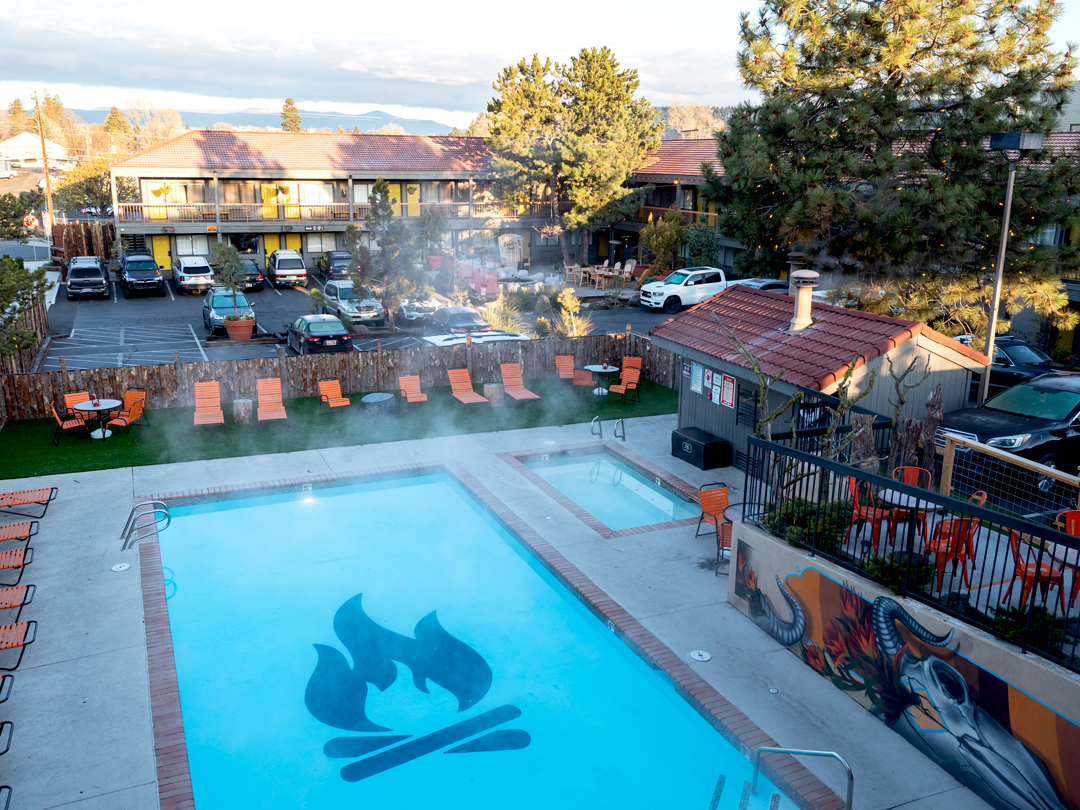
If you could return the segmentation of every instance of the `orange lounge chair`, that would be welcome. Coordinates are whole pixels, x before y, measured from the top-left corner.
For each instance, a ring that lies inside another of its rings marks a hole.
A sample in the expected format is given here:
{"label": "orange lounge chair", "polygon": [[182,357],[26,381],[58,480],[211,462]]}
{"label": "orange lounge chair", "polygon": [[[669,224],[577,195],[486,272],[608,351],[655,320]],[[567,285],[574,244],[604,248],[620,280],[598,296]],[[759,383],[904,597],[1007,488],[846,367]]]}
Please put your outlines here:
{"label": "orange lounge chair", "polygon": [[32,602],[36,592],[36,586],[31,585],[0,588],[0,610],[5,610],[18,609],[13,621],[18,623],[22,608],[28,605]]}
{"label": "orange lounge chair", "polygon": [[123,409],[106,423],[106,429],[114,425],[118,427],[126,427],[133,444],[145,436],[145,432],[140,432],[137,438],[132,430],[132,426],[146,427],[145,423],[139,422],[143,413],[144,401],[145,395],[140,395],[129,408]]}
{"label": "orange lounge chair", "polygon": [[11,524],[0,527],[0,542],[13,541],[29,541],[29,539],[37,534],[38,521],[34,520]]}
{"label": "orange lounge chair", "polygon": [[90,429],[84,419],[79,416],[69,414],[62,417],[58,414],[54,406],[50,404],[50,408],[57,423],[57,428],[54,434],[53,441],[54,446],[58,447],[60,437],[64,431],[74,429],[82,428],[87,430],[89,435]]}
{"label": "orange lounge chair", "polygon": [[0,626],[0,650],[6,650],[20,648],[19,656],[14,665],[9,667],[0,667],[4,671],[13,671],[18,667],[25,652],[26,647],[36,639],[36,631],[37,623],[33,621],[19,622]]}
{"label": "orange lounge chair", "polygon": [[408,375],[404,376],[399,376],[399,384],[401,396],[404,397],[409,404],[429,401],[427,395],[421,392],[420,383],[420,379],[418,375]]}
{"label": "orange lounge chair", "polygon": [[[325,378],[319,380],[320,402],[320,415],[332,415],[335,408],[343,408],[351,405],[351,401],[347,397],[343,396],[339,380],[335,378]],[[326,410],[324,414],[322,405],[326,405]]]}
{"label": "orange lounge chair", "polygon": [[447,372],[454,398],[463,404],[490,404],[489,400],[474,391],[467,369],[451,369]]}
{"label": "orange lounge chair", "polygon": [[259,422],[279,420],[287,420],[287,415],[283,406],[281,390],[281,378],[258,378],[257,383],[257,395],[258,399],[257,418]]}
{"label": "orange lounge chair", "polygon": [[563,379],[574,380],[574,360],[573,356],[555,356],[555,363],[559,379]]}
{"label": "orange lounge chair", "polygon": [[621,395],[624,403],[628,401],[627,394],[630,390],[636,393],[636,399],[630,401],[640,402],[640,392],[638,386],[640,379],[640,368],[630,367],[622,369],[620,382],[609,386],[609,393],[617,393]]}
{"label": "orange lounge chair", "polygon": [[194,383],[195,403],[194,426],[221,424],[227,432],[227,427],[221,407],[220,387],[217,381]]}
{"label": "orange lounge chair", "polygon": [[[57,487],[12,492],[0,494],[0,510],[5,510],[10,513],[38,519],[44,516],[50,503],[56,498],[58,491]],[[21,507],[31,505],[38,505],[42,507],[41,515],[33,515],[17,511],[12,507]]]}
{"label": "orange lounge chair", "polygon": [[541,397],[526,389],[523,383],[521,367],[520,363],[500,364],[501,375],[504,387],[504,393],[516,401],[531,400],[541,401]]}
{"label": "orange lounge chair", "polygon": [[18,570],[18,576],[15,582],[0,585],[0,587],[13,587],[18,585],[27,566],[33,561],[33,547],[27,547],[12,549],[4,551],[0,551],[0,571],[5,570]]}

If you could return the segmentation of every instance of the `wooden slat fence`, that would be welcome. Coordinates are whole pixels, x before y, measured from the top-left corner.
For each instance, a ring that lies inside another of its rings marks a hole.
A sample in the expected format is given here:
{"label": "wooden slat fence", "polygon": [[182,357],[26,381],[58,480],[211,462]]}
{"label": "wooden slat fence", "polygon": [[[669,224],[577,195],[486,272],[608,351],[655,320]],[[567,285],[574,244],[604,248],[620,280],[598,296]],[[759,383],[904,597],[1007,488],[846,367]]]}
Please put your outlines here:
{"label": "wooden slat fence", "polygon": [[0,375],[0,400],[6,407],[7,420],[49,417],[49,403],[60,403],[64,392],[83,391],[101,396],[121,397],[129,387],[146,388],[149,408],[194,406],[193,383],[214,380],[221,384],[223,401],[254,397],[257,377],[281,377],[285,398],[318,396],[318,379],[336,377],[346,393],[397,390],[399,375],[418,374],[423,388],[448,385],[447,369],[468,368],[473,384],[500,381],[499,364],[520,361],[525,380],[555,376],[555,355],[574,355],[576,367],[608,361],[619,364],[624,354],[642,356],[643,377],[668,387],[677,385],[679,357],[667,350],[654,347],[647,336],[621,334],[449,347],[431,347],[331,355],[285,356],[282,349],[279,357],[38,373]]}
{"label": "wooden slat fence", "polygon": [[22,313],[17,325],[21,329],[30,329],[36,331],[39,338],[32,348],[18,351],[11,355],[0,356],[0,374],[18,374],[28,372],[32,367],[36,354],[48,332],[48,324],[47,309],[43,301],[39,301]]}

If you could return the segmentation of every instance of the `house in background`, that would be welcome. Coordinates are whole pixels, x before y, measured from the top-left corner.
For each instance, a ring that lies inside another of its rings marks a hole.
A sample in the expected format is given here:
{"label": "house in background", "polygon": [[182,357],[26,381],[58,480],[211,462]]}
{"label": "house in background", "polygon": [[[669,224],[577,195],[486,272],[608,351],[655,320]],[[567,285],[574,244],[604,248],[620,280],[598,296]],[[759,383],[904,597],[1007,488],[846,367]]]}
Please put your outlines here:
{"label": "house in background", "polygon": [[[40,137],[37,133],[24,132],[0,143],[0,158],[10,161],[18,161],[24,166],[37,166],[42,164],[42,145]],[[50,140],[45,140],[45,147],[47,156],[50,161],[55,160],[68,160],[68,149]]]}
{"label": "house in background", "polygon": [[[748,362],[737,351],[728,332],[733,333],[771,378],[782,377],[770,387],[769,412],[782,405],[801,388],[828,395],[834,394],[852,360],[857,364],[847,393],[853,397],[867,389],[870,374],[876,371],[876,379],[868,395],[859,402],[859,407],[892,419],[895,390],[889,375],[891,368],[900,374],[914,358],[917,366],[906,382],[917,383],[927,368],[931,374],[909,394],[902,415],[923,419],[926,400],[940,382],[945,412],[967,405],[972,372],[986,366],[985,356],[919,323],[818,303],[811,298],[818,275],[792,262],[793,296],[735,285],[650,330],[653,344],[681,355],[683,368],[679,389],[678,428],[696,428],[730,442],[735,465],[745,470],[748,438],[757,429],[759,382]],[[777,430],[791,430],[789,425],[777,425]]]}

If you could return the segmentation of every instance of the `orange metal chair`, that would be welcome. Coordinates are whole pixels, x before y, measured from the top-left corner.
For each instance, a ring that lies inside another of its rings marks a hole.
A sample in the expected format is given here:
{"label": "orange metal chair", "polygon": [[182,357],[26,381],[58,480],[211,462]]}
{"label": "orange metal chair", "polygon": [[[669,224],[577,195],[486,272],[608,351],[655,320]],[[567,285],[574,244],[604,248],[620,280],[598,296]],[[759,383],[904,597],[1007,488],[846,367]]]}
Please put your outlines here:
{"label": "orange metal chair", "polygon": [[974,539],[979,531],[980,521],[977,517],[944,518],[935,525],[933,535],[924,548],[923,557],[934,554],[937,572],[937,591],[941,589],[946,564],[952,560],[954,577],[958,565],[962,567],[964,584],[970,588],[970,579],[966,565],[968,558],[972,560],[974,569]]}
{"label": "orange metal chair", "polygon": [[[922,467],[902,466],[894,469],[892,476],[893,480],[922,489],[930,490],[932,483],[932,474]],[[894,543],[897,527],[910,518],[913,510],[894,507],[889,532],[890,543]],[[927,538],[927,517],[925,511],[919,510],[915,516],[916,529],[922,533],[924,542]]]}
{"label": "orange metal chair", "polygon": [[0,542],[15,541],[27,541],[37,534],[38,521],[34,520],[11,524],[0,527]]}
{"label": "orange metal chair", "polygon": [[642,358],[638,356],[624,356],[622,359],[622,365],[623,369],[634,368],[641,369],[642,365]]}
{"label": "orange metal chair", "polygon": [[399,376],[399,384],[401,396],[405,398],[407,403],[428,402],[428,396],[421,391],[419,375],[407,375],[405,376]]}
{"label": "orange metal chair", "polygon": [[877,554],[879,542],[878,537],[882,522],[889,522],[891,532],[894,518],[891,510],[877,507],[874,503],[872,493],[867,492],[868,505],[861,503],[859,481],[854,477],[849,477],[848,481],[853,503],[853,508],[851,520],[845,536],[849,533],[856,523],[860,524],[857,535],[858,538],[867,522],[871,524],[873,549]]}
{"label": "orange metal chair", "polygon": [[36,639],[37,622],[31,621],[29,622],[18,622],[0,626],[0,650],[6,650],[20,648],[19,656],[14,665],[9,667],[0,667],[1,671],[11,671],[17,669],[25,652],[26,647]]}
{"label": "orange metal chair", "polygon": [[223,426],[227,433],[227,427],[221,407],[220,387],[217,381],[194,383],[195,402],[194,425],[212,425],[219,424]]}
{"label": "orange metal chair", "polygon": [[89,401],[91,398],[87,392],[83,391],[64,394],[65,410],[65,418],[83,421],[85,421],[89,415],[93,419],[92,415],[76,410],[73,406]]}
{"label": "orange metal chair", "polygon": [[127,389],[123,403],[120,408],[115,410],[110,413],[111,418],[119,416],[128,417],[136,402],[141,401],[143,408],[142,416],[146,417],[146,424],[149,425],[149,418],[148,413],[145,409],[147,402],[147,397],[145,389],[136,387]]}
{"label": "orange metal chair", "polygon": [[[1080,510],[1066,510],[1059,513],[1056,518],[1056,524],[1060,529],[1073,536],[1080,537]],[[1080,568],[1072,568],[1072,581],[1070,586],[1069,605],[1070,610],[1075,604],[1080,592]],[[1064,563],[1058,571],[1063,576],[1066,567]]]}
{"label": "orange metal chair", "polygon": [[973,504],[983,507],[985,506],[989,495],[984,491],[979,490],[972,493],[967,502]]}
{"label": "orange metal chair", "polygon": [[57,428],[54,434],[53,441],[54,446],[58,447],[61,434],[67,430],[82,428],[87,430],[89,436],[89,428],[85,420],[79,417],[70,415],[66,415],[62,418],[57,412],[54,406],[50,404],[50,408],[53,416],[57,423]]}
{"label": "orange metal chair", "polygon": [[0,611],[7,610],[16,609],[17,612],[14,618],[14,622],[18,622],[22,608],[28,605],[32,602],[36,592],[36,586],[32,585],[0,588]]}
{"label": "orange metal chair", "polygon": [[701,508],[701,515],[696,528],[695,537],[700,536],[700,530],[703,523],[711,525],[715,533],[717,550],[717,566],[719,566],[723,550],[731,548],[732,523],[724,518],[724,512],[729,506],[728,486],[722,483],[704,484],[699,490],[699,501]]}
{"label": "orange metal chair", "polygon": [[574,387],[585,387],[591,390],[597,386],[592,373],[584,370],[573,369],[572,374],[572,379]]}
{"label": "orange metal chair", "polygon": [[[323,378],[318,381],[320,396],[320,415],[332,415],[335,408],[343,408],[351,405],[351,401],[347,397],[343,396],[339,380],[335,378]],[[324,404],[326,408],[325,414],[323,408]]]}
{"label": "orange metal chair", "polygon": [[1021,583],[1021,605],[1027,605],[1032,589],[1037,585],[1043,586],[1044,596],[1050,587],[1058,587],[1062,612],[1065,613],[1065,598],[1063,588],[1063,575],[1060,569],[1055,571],[1050,563],[1030,559],[1021,547],[1022,542],[1031,551],[1030,543],[1021,540],[1021,533],[1015,529],[1010,531],[1009,544],[1014,563],[1013,577],[1001,600],[1001,604],[1007,604],[1013,588],[1018,579]]}
{"label": "orange metal chair", "polygon": [[257,417],[258,422],[281,420],[287,420],[287,415],[283,405],[280,378],[257,378],[257,396],[258,400]]}
{"label": "orange metal chair", "polygon": [[447,373],[451,385],[452,395],[458,402],[465,405],[474,404],[490,404],[489,400],[474,391],[467,369],[449,369]]}
{"label": "orange metal chair", "polygon": [[611,394],[617,393],[621,395],[624,403],[628,400],[627,394],[630,390],[636,393],[636,399],[629,401],[640,402],[640,392],[638,385],[640,378],[640,368],[630,367],[622,370],[619,383],[610,385],[608,389]]}
{"label": "orange metal chair", "polygon": [[33,559],[33,547],[27,547],[12,549],[4,551],[0,551],[0,570],[7,570],[18,571],[18,576],[14,582],[0,585],[0,587],[13,587],[19,584],[26,566],[32,563]]}
{"label": "orange metal chair", "polygon": [[114,425],[127,428],[133,444],[145,436],[145,431],[141,432],[137,438],[132,430],[132,426],[136,426],[145,427],[146,425],[139,421],[144,412],[143,408],[144,398],[140,397],[134,401],[130,408],[111,418],[106,424],[106,429]]}
{"label": "orange metal chair", "polygon": [[559,379],[566,379],[573,380],[575,371],[574,366],[574,356],[555,356],[555,363]]}
{"label": "orange metal chair", "polygon": [[500,364],[500,370],[504,388],[504,393],[516,401],[541,400],[540,396],[526,389],[523,384],[521,365],[518,363]]}
{"label": "orange metal chair", "polygon": [[[55,487],[12,492],[0,494],[0,510],[4,510],[10,513],[38,519],[44,516],[50,503],[56,498],[59,490]],[[14,507],[21,507],[35,505],[43,507],[40,515],[32,515],[16,511]]]}

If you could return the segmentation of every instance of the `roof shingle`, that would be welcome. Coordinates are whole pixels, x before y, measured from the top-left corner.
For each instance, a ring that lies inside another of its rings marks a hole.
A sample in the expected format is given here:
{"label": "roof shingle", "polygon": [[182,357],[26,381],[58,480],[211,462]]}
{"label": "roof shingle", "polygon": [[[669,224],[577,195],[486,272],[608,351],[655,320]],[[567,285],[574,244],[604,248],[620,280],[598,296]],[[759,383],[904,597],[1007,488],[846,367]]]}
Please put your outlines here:
{"label": "roof shingle", "polygon": [[717,141],[713,138],[705,139],[676,139],[662,140],[659,150],[649,153],[642,165],[631,174],[636,179],[702,177],[702,163],[709,163],[718,174],[723,174],[723,167],[717,157]]}

